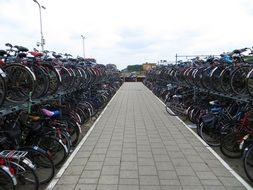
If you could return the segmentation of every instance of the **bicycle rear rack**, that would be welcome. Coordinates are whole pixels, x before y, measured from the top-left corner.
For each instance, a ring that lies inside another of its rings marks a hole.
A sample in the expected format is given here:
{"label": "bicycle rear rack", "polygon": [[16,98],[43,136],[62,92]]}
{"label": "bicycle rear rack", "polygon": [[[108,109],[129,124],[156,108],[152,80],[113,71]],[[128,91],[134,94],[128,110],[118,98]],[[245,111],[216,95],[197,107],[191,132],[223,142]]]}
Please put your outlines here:
{"label": "bicycle rear rack", "polygon": [[24,151],[8,150],[4,150],[0,152],[0,158],[9,159],[9,158],[18,159],[18,160],[25,157],[26,156],[28,152]]}

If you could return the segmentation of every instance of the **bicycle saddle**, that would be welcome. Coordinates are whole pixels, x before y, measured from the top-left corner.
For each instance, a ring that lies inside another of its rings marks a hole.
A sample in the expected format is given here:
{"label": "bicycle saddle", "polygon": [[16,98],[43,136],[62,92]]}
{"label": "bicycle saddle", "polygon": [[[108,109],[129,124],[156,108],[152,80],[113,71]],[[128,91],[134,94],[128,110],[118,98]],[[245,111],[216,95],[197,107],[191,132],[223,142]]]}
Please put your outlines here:
{"label": "bicycle saddle", "polygon": [[4,50],[0,50],[0,56],[3,56],[8,53]]}
{"label": "bicycle saddle", "polygon": [[60,115],[60,111],[58,110],[52,111],[44,108],[40,110],[42,111],[42,112],[45,116],[52,117],[59,116]]}
{"label": "bicycle saddle", "polygon": [[35,57],[39,57],[43,56],[43,53],[42,52],[38,52],[34,51],[35,52],[30,52],[32,56],[33,55]]}
{"label": "bicycle saddle", "polygon": [[29,51],[29,49],[25,47],[21,46],[19,46],[15,45],[17,46],[13,46],[19,50],[17,51],[25,52]]}

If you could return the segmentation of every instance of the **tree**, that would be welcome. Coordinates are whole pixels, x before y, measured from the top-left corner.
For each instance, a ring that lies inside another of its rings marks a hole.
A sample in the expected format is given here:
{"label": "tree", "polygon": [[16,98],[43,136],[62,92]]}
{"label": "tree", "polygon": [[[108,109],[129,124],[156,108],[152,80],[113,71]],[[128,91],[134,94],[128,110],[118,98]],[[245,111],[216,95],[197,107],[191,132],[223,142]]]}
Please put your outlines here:
{"label": "tree", "polygon": [[133,71],[138,72],[139,72],[143,70],[143,69],[142,65],[128,65],[127,67],[127,71],[130,72],[135,72]]}

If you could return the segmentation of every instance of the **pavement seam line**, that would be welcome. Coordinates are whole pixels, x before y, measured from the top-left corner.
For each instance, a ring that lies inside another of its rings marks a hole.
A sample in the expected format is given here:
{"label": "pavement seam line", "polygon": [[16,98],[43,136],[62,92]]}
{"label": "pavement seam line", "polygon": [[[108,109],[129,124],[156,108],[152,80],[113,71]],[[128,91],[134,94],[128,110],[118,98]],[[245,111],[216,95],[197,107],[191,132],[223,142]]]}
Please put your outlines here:
{"label": "pavement seam line", "polygon": [[[238,174],[219,156],[209,145],[190,128],[188,127],[186,123],[184,123],[178,116],[174,116],[185,126],[200,142],[214,155],[220,162],[234,177],[248,190],[252,190],[252,187]],[[156,96],[143,84],[153,96],[155,96],[159,102],[165,106],[166,106],[163,101],[162,101]]]}
{"label": "pavement seam line", "polygon": [[117,90],[117,91],[108,103],[104,109],[96,120],[86,134],[75,149],[58,172],[54,178],[49,184],[46,188],[46,190],[52,190],[59,180],[60,178],[63,174],[65,170],[66,170],[70,163],[73,159],[79,150],[87,139],[102,116],[107,109],[110,104],[118,93],[120,89]]}

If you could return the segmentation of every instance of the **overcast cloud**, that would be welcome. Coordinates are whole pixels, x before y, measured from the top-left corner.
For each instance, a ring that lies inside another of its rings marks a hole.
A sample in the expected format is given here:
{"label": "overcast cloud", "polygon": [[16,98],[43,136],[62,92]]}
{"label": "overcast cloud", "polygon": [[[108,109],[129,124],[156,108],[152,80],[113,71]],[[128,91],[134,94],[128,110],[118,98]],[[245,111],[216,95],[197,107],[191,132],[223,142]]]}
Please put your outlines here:
{"label": "overcast cloud", "polygon": [[[120,70],[131,64],[141,64],[145,62],[156,62],[159,60],[175,60],[175,54],[218,54],[224,51],[230,51],[237,48],[249,47],[253,46],[253,0],[70,0],[38,0],[41,4],[45,6],[47,10],[42,10],[43,31],[46,42],[45,49],[63,53],[70,53],[74,56],[82,56],[82,42],[81,33],[85,36],[85,47],[86,57],[92,57],[96,58],[98,62],[103,64],[112,63],[117,65]],[[36,42],[40,41],[39,8],[32,0],[0,0],[0,49],[4,49],[6,41],[16,45],[22,45],[31,49],[36,46]]]}

